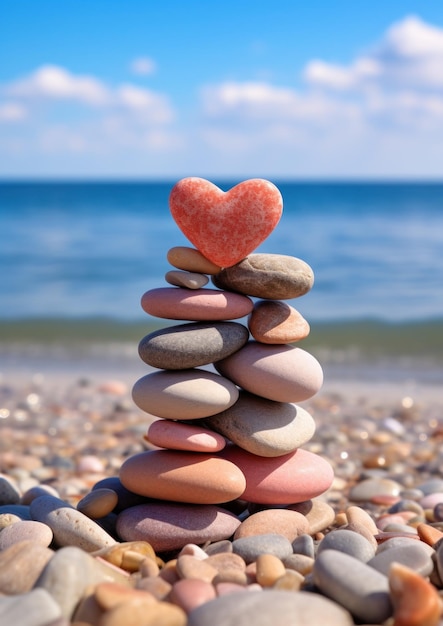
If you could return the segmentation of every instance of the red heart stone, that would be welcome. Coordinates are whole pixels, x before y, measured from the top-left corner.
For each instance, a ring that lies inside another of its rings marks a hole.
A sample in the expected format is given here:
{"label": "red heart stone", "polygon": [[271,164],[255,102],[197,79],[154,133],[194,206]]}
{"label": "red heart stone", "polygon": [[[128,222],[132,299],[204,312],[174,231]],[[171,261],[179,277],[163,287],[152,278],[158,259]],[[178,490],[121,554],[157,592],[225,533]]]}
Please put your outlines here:
{"label": "red heart stone", "polygon": [[281,217],[283,205],[282,196],[276,186],[264,179],[249,179],[225,192],[209,181],[195,177],[181,179],[171,190],[169,202],[172,216],[183,233],[206,258],[221,267],[230,267],[243,259],[260,245],[274,229]]}

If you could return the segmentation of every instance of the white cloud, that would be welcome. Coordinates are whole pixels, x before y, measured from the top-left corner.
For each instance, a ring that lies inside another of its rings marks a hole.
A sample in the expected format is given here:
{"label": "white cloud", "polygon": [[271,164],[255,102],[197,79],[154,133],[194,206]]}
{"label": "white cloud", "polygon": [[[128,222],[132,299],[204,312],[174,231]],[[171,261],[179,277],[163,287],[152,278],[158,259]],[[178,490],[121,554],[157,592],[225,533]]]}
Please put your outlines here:
{"label": "white cloud", "polygon": [[0,104],[0,123],[18,122],[24,120],[27,116],[27,111],[26,107],[19,103],[11,101],[7,101]]}
{"label": "white cloud", "polygon": [[139,75],[145,76],[154,74],[157,70],[157,66],[154,60],[148,57],[138,57],[131,62],[130,69],[134,74]]}

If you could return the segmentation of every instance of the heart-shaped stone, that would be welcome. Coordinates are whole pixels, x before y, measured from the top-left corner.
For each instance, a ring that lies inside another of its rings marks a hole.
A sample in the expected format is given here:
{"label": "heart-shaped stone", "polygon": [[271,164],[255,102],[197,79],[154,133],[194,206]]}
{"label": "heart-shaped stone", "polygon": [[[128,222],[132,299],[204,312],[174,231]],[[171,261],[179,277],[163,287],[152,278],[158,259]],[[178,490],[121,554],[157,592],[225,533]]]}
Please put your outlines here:
{"label": "heart-shaped stone", "polygon": [[279,221],[282,213],[283,201],[280,192],[275,185],[265,179],[252,179],[244,181],[225,192],[209,181],[195,177],[181,179],[171,190],[169,202],[172,216],[183,233],[196,248],[208,259],[221,267],[230,267],[243,259],[256,249],[271,233]]}

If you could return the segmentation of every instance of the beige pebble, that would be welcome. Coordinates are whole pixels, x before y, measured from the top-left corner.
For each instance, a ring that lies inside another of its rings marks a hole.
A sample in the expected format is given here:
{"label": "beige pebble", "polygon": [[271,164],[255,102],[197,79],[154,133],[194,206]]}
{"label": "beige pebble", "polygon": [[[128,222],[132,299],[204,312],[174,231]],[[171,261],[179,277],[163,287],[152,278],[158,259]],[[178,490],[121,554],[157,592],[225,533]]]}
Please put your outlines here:
{"label": "beige pebble", "polygon": [[369,513],[360,507],[355,505],[351,505],[346,510],[346,517],[349,523],[361,524],[361,525],[365,526],[372,535],[378,534],[379,530],[373,518],[369,514]]}
{"label": "beige pebble", "polygon": [[161,576],[153,576],[139,579],[136,583],[135,587],[146,591],[153,595],[158,600],[165,600],[169,595],[172,589],[172,584],[163,579]]}
{"label": "beige pebble", "polygon": [[13,595],[27,592],[31,590],[48,562],[53,558],[54,553],[51,549],[37,544],[30,540],[26,540],[14,544],[0,552],[0,594]]}
{"label": "beige pebble", "polygon": [[137,597],[118,605],[104,614],[100,621],[100,626],[186,626],[187,619],[186,614],[181,608],[166,602],[156,602],[153,604],[151,599],[141,599]]}
{"label": "beige pebble", "polygon": [[285,302],[268,300],[260,300],[254,306],[253,310],[248,319],[248,326],[251,333],[255,340],[263,343],[272,344],[285,344],[300,341],[309,335],[310,327],[308,323],[298,311]]}
{"label": "beige pebble", "polygon": [[10,513],[2,513],[4,514],[0,514],[0,531],[12,524],[22,521],[22,518],[14,514]]}
{"label": "beige pebble", "polygon": [[167,254],[167,259],[170,264],[179,269],[187,271],[213,275],[219,272],[221,268],[207,259],[196,249],[184,246],[177,246],[170,249]]}
{"label": "beige pebble", "polygon": [[166,562],[160,572],[159,577],[163,579],[172,585],[178,580],[180,579],[177,569],[177,559],[172,559]]}
{"label": "beige pebble", "polygon": [[199,546],[195,544],[188,543],[181,549],[178,556],[186,555],[184,554],[190,555],[200,560],[208,559],[208,554]]}
{"label": "beige pebble", "polygon": [[19,521],[4,528],[0,534],[0,550],[4,550],[13,545],[22,541],[29,540],[38,545],[49,547],[53,539],[53,531],[45,524],[31,520],[22,520],[24,521]]}
{"label": "beige pebble", "polygon": [[92,491],[83,498],[77,503],[77,509],[86,516],[93,519],[98,519],[104,517],[113,511],[118,502],[118,496],[116,492],[110,489],[104,488],[99,488]]}
{"label": "beige pebble", "polygon": [[[89,626],[99,624],[101,618],[104,613],[104,611],[99,605],[93,592],[93,587],[91,587],[89,592],[80,601],[74,611],[72,617],[71,626]],[[57,624],[53,626],[59,626]]]}
{"label": "beige pebble", "polygon": [[290,570],[295,571],[304,577],[312,571],[316,559],[303,554],[292,554],[283,560],[285,567]]}
{"label": "beige pebble", "polygon": [[138,570],[142,578],[146,578],[156,576],[159,574],[160,569],[158,563],[150,557],[146,557],[142,562]]}
{"label": "beige pebble", "polygon": [[171,270],[166,273],[165,278],[166,282],[170,284],[175,286],[182,287],[190,289],[198,289],[204,287],[209,281],[208,277],[204,274],[200,273],[184,271],[180,270]]}
{"label": "beige pebble", "polygon": [[113,546],[107,547],[93,553],[93,556],[99,556],[114,565],[122,569],[130,572],[137,571],[147,556],[155,561],[156,557],[155,552],[150,544],[144,541],[127,542],[117,543]]}
{"label": "beige pebble", "polygon": [[109,610],[132,599],[139,599],[148,601],[152,604],[156,604],[157,600],[152,594],[144,590],[133,589],[133,588],[113,582],[102,582],[95,586],[94,593],[96,599],[99,606],[105,611]]}
{"label": "beige pebble", "polygon": [[312,535],[324,530],[329,526],[334,523],[336,515],[334,509],[326,502],[320,499],[314,498],[301,503],[292,504],[287,508],[290,510],[297,511],[305,517],[309,525],[309,529],[308,533]]}
{"label": "beige pebble", "polygon": [[180,578],[193,578],[209,582],[211,582],[218,573],[217,569],[208,563],[208,559],[202,560],[187,554],[178,557],[176,565],[177,572]]}
{"label": "beige pebble", "polygon": [[270,587],[280,578],[285,575],[286,569],[282,561],[274,555],[270,554],[260,554],[256,561],[256,581],[263,587]]}
{"label": "beige pebble", "polygon": [[240,538],[271,533],[276,533],[282,535],[292,542],[297,537],[302,534],[309,532],[309,523],[305,517],[300,513],[286,509],[271,509],[273,508],[260,511],[251,515],[242,522],[235,532],[234,537],[235,540]]}
{"label": "beige pebble", "polygon": [[102,393],[106,393],[112,395],[121,396],[125,395],[128,391],[128,387],[126,383],[120,380],[108,380],[101,383],[98,387],[98,391]]}
{"label": "beige pebble", "polygon": [[281,577],[276,580],[272,586],[273,589],[277,589],[289,591],[298,591],[301,587],[304,581],[304,576],[297,571],[290,569],[286,569],[285,573]]}

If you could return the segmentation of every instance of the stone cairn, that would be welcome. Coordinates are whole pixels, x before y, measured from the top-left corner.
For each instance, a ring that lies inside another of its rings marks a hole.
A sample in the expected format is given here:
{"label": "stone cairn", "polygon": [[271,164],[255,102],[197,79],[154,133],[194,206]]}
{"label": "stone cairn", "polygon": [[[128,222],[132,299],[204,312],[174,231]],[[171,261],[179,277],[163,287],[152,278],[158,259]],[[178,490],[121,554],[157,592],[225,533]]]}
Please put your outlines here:
{"label": "stone cairn", "polygon": [[[145,437],[152,447],[125,460],[119,473],[122,486],[145,500],[120,512],[117,523],[117,534],[125,541],[147,540],[157,552],[174,551],[189,543],[201,544],[256,534],[277,533],[288,526],[296,526],[298,534],[312,530],[306,515],[312,508],[312,499],[328,490],[333,480],[333,470],[325,459],[301,447],[314,436],[315,424],[311,414],[296,404],[313,396],[323,383],[322,367],[312,355],[293,344],[309,334],[309,323],[285,301],[305,295],[313,286],[313,273],[309,265],[295,257],[276,254],[252,253],[280,221],[283,204],[280,192],[272,183],[261,179],[247,180],[226,192],[201,178],[186,178],[175,184],[170,196],[170,210],[178,226],[195,247],[174,247],[168,251],[168,261],[175,268],[166,274],[167,286],[150,290],[142,296],[142,309],[151,316],[182,322],[147,334],[139,344],[140,359],[155,369],[141,378],[133,387],[133,400],[140,409],[159,419],[152,422]],[[210,276],[216,289],[206,287]],[[231,321],[246,318],[246,323]]]}

